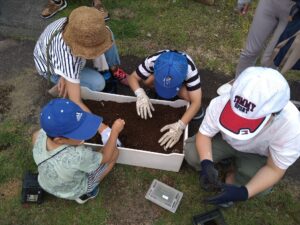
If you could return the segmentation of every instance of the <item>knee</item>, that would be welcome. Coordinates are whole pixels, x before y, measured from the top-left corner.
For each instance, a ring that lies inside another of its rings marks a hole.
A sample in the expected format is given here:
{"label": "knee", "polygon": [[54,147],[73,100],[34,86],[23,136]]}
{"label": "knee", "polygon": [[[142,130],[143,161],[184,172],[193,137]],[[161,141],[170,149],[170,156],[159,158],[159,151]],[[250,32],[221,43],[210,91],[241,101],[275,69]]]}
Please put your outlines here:
{"label": "knee", "polygon": [[184,152],[184,157],[187,163],[195,169],[195,170],[200,171],[201,169],[200,163],[200,159],[196,150],[197,149],[191,148],[186,148]]}
{"label": "knee", "polygon": [[93,80],[95,81],[91,83],[91,90],[100,92],[101,91],[105,88],[105,81],[103,77],[99,74],[99,79],[95,80]]}

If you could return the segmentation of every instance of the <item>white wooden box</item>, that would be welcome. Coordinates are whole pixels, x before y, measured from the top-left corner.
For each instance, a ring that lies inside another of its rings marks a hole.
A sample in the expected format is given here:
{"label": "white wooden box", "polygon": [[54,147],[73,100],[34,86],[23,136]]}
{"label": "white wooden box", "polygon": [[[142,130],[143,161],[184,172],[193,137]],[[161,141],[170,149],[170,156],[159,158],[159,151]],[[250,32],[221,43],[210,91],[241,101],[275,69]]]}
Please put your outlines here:
{"label": "white wooden box", "polygon": [[[166,154],[129,148],[123,147],[119,147],[120,153],[118,158],[117,163],[136,166],[158,169],[177,172],[179,171],[184,158],[184,153],[174,153]],[[137,97],[130,96],[120,95],[101,92],[96,92],[84,87],[81,87],[81,93],[82,99],[98,101],[111,101],[120,103],[129,102],[135,102]],[[176,108],[184,106],[188,106],[188,102],[184,100],[168,101],[164,100],[150,99],[153,104],[169,105],[171,107]],[[102,145],[91,143],[86,143],[84,144],[96,148]],[[188,125],[184,132],[184,143],[188,136]]]}

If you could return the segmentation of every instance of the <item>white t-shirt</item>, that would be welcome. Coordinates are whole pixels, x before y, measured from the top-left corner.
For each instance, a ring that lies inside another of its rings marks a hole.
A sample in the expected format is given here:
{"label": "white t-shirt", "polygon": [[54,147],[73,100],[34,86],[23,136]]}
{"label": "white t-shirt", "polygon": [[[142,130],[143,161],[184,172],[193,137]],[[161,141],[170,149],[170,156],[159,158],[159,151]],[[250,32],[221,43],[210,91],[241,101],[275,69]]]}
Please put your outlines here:
{"label": "white t-shirt", "polygon": [[[265,156],[271,156],[276,166],[282,169],[286,169],[298,159],[300,155],[300,113],[294,105],[290,101],[288,103],[280,113],[280,114],[274,117],[271,123],[267,124],[261,131],[260,133],[250,140],[238,140],[231,137],[222,132],[221,133],[224,140],[235,149],[240,152],[253,153]],[[207,109],[205,117],[199,129],[202,134],[211,137],[217,134],[220,130],[217,125],[219,120],[220,115],[225,105],[229,99],[229,95],[223,95],[213,99]]]}

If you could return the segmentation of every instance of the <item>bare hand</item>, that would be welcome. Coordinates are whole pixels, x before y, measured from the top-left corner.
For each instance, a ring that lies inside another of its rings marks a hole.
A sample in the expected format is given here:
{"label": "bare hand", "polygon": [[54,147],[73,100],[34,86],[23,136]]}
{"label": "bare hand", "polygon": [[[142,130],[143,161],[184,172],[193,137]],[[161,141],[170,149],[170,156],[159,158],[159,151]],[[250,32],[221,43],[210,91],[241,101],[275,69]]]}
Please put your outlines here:
{"label": "bare hand", "polygon": [[123,129],[125,125],[125,121],[124,120],[119,118],[120,119],[115,120],[112,126],[112,130],[118,132],[116,133],[120,133]]}

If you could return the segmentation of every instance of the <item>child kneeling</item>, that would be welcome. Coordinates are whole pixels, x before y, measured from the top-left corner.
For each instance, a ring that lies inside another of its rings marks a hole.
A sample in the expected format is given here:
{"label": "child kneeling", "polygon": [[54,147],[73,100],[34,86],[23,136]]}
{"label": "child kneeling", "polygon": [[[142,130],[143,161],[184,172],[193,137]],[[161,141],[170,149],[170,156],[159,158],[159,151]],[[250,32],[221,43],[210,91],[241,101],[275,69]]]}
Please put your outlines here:
{"label": "child kneeling", "polygon": [[[38,181],[41,187],[49,193],[61,198],[74,200],[78,203],[82,204],[92,198],[96,197],[99,191],[99,184],[102,180],[111,170],[115,164],[118,157],[117,141],[119,133],[123,130],[125,123],[123,119],[117,119],[113,124],[111,129],[102,123],[102,118],[82,110],[78,105],[67,99],[54,99],[43,108],[40,117],[41,129],[33,134],[33,154],[34,160],[38,167]],[[84,141],[90,139],[98,132],[103,134],[103,129],[110,131],[107,138],[104,142],[104,147],[98,151],[94,151],[89,147],[83,145]]]}

